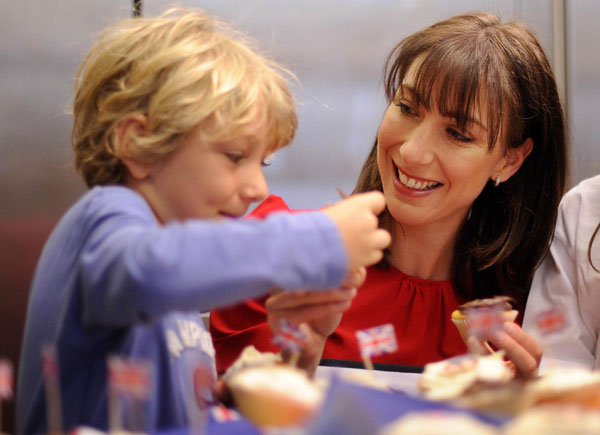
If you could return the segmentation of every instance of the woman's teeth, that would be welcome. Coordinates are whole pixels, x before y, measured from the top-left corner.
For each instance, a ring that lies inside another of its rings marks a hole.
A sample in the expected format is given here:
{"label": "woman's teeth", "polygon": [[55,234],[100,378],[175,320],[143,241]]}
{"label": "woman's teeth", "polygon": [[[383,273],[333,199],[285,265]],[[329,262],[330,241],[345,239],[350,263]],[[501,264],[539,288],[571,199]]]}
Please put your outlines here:
{"label": "woman's teeth", "polygon": [[419,181],[408,177],[399,171],[398,172],[398,177],[401,183],[405,186],[412,189],[419,190],[428,190],[435,187],[440,183],[433,181]]}

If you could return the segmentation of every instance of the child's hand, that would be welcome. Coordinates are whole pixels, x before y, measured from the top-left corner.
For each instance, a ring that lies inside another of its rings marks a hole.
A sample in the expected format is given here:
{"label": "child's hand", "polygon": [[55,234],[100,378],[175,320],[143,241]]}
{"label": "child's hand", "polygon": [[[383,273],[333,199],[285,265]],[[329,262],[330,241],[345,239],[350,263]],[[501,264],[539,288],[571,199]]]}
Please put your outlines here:
{"label": "child's hand", "polygon": [[379,262],[383,256],[383,251],[391,242],[391,236],[387,231],[378,228],[378,222],[377,215],[385,209],[385,201],[382,193],[374,191],[352,196],[322,210],[332,218],[338,227],[347,250],[349,266],[349,271]]}
{"label": "child's hand", "polygon": [[315,371],[322,354],[326,339],[338,326],[344,311],[349,308],[358,288],[364,281],[366,274],[364,267],[350,272],[341,288],[322,292],[280,292],[268,298],[265,305],[268,312],[268,322],[272,330],[276,329],[279,321],[284,318],[300,327],[307,337],[303,344],[302,352],[297,364],[312,375]]}

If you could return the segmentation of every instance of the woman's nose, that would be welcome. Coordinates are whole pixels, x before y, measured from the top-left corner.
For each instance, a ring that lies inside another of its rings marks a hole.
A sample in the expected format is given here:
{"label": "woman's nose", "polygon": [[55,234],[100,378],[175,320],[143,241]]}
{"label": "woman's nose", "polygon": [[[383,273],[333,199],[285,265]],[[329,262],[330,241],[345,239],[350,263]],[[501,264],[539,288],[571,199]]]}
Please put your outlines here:
{"label": "woman's nose", "polygon": [[436,139],[435,129],[430,123],[425,120],[412,128],[406,135],[400,147],[400,152],[405,163],[415,165],[426,165],[432,162],[434,154],[433,151]]}

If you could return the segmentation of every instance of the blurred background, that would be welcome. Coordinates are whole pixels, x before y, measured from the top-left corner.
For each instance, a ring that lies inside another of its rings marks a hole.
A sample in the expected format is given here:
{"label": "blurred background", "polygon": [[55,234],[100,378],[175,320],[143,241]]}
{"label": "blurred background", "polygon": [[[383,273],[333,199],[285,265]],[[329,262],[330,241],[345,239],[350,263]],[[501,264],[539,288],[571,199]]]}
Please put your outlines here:
{"label": "blurred background", "polygon": [[[351,192],[361,166],[371,146],[386,105],[381,82],[382,69],[387,54],[401,38],[439,20],[465,11],[483,10],[526,22],[538,35],[554,66],[570,119],[571,161],[571,185],[600,171],[600,147],[595,142],[600,136],[597,107],[600,100],[600,32],[597,19],[600,14],[600,3],[593,0],[463,0],[459,1],[409,0],[224,0],[188,1],[142,0],[142,15],[155,15],[174,5],[201,8],[229,22],[255,39],[263,51],[298,74],[301,85],[294,88],[299,114],[299,129],[293,144],[278,153],[273,164],[265,172],[272,193],[283,196],[292,208],[315,208],[337,200],[336,187]],[[72,94],[72,83],[78,65],[101,29],[119,19],[132,16],[133,0],[83,1],[79,0],[29,1],[0,0],[0,354],[17,366],[29,285],[34,267],[44,242],[57,220],[85,188],[73,169],[69,139],[72,118],[68,113]],[[14,400],[3,404],[1,431],[14,432]]]}

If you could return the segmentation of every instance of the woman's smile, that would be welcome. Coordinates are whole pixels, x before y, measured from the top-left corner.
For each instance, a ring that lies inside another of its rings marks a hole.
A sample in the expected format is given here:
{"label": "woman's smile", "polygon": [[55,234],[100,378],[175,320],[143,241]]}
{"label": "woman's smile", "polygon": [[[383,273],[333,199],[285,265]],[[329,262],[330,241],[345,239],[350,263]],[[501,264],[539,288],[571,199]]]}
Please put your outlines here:
{"label": "woman's smile", "polygon": [[416,191],[423,192],[429,191],[443,185],[437,181],[429,180],[417,177],[404,173],[401,169],[396,166],[397,176],[397,180],[401,185],[405,187]]}

